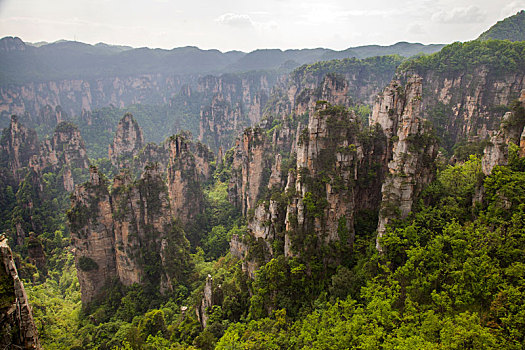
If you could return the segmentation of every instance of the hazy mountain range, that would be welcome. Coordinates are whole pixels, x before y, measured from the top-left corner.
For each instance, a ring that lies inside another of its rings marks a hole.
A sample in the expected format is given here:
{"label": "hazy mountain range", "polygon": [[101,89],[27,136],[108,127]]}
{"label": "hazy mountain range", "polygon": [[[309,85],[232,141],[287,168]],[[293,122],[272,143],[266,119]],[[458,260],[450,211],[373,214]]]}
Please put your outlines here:
{"label": "hazy mountain range", "polygon": [[74,41],[59,41],[52,43],[24,43],[19,37],[4,37],[0,42],[0,59],[3,63],[0,68],[0,80],[2,84],[77,78],[87,79],[112,75],[124,75],[146,73],[201,74],[211,73],[215,74],[256,70],[276,70],[289,71],[303,64],[324,60],[351,58],[363,58],[396,54],[407,58],[419,54],[430,54],[438,51],[445,45],[441,44],[424,45],[419,43],[400,42],[389,46],[373,45],[354,47],[341,51],[322,48],[294,50],[266,49],[256,50],[248,53],[237,51],[222,52],[218,50],[203,50],[196,47],[180,47],[169,50],[109,45],[102,43],[92,45]]}

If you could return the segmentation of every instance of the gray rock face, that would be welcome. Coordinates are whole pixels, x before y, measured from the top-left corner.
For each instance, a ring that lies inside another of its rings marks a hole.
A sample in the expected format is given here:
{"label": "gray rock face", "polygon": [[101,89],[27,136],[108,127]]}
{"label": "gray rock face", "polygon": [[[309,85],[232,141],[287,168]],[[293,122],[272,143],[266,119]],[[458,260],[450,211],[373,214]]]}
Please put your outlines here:
{"label": "gray rock face", "polygon": [[[110,191],[108,187],[110,183],[93,166],[90,170],[91,176],[89,183],[77,186],[72,196],[72,207],[68,215],[83,303],[89,302],[101,292],[105,284],[115,277],[124,285],[151,282],[159,285],[161,293],[172,291],[174,284],[179,283],[191,267],[189,256],[189,243],[182,228],[193,221],[203,209],[203,196],[200,183],[213,171],[209,162],[210,152],[195,145],[182,134],[170,138],[163,146],[151,147],[150,152],[155,158],[166,158],[167,164],[147,163],[142,172],[140,179],[134,181],[130,169],[124,169],[114,177]],[[151,265],[151,255],[160,261],[159,273],[152,277],[146,273],[146,268]]]}
{"label": "gray rock face", "polygon": [[113,165],[119,168],[129,167],[135,156],[139,154],[144,145],[144,139],[142,129],[141,129],[131,113],[126,113],[123,118],[119,121],[114,139],[108,150],[108,157]]}
{"label": "gray rock face", "polygon": [[69,192],[73,192],[75,184],[78,184],[78,178],[76,182],[72,175],[73,170],[78,169],[86,173],[89,166],[89,162],[84,142],[78,129],[75,125],[65,122],[61,122],[56,128],[53,137],[45,140],[41,143],[39,155],[34,155],[30,162],[30,166],[36,173],[41,174],[46,170],[50,170],[54,172],[59,172],[63,169],[62,174],[64,189]]}
{"label": "gray rock face", "polygon": [[[494,167],[498,165],[506,165],[508,162],[508,145],[512,142],[520,147],[519,154],[521,156],[525,156],[525,120],[522,116],[516,115],[516,112],[507,112],[503,117],[500,124],[500,128],[491,136],[489,145],[485,147],[482,159],[482,170],[485,175],[490,175]],[[523,108],[525,105],[525,90],[522,90],[519,101]]]}
{"label": "gray rock face", "polygon": [[25,174],[26,173],[22,170],[29,165],[30,160],[34,155],[38,154],[39,144],[37,135],[35,131],[27,128],[24,125],[20,124],[16,116],[12,116],[11,121],[9,126],[3,134],[0,147],[1,152],[6,155],[6,159],[5,164],[1,164],[1,166],[8,170],[16,182],[20,182]]}
{"label": "gray rock face", "polygon": [[404,86],[398,81],[392,81],[379,98],[374,106],[373,112],[370,123],[380,125],[387,140],[393,146],[388,148],[387,158],[388,164],[388,173],[382,186],[382,200],[378,223],[376,248],[381,251],[380,239],[384,233],[388,222],[395,217],[405,218],[412,209],[413,202],[425,184],[431,182],[434,172],[433,161],[437,155],[437,140],[430,135],[430,126],[425,121],[421,104],[422,98],[422,79],[417,76],[411,76]]}
{"label": "gray rock face", "polygon": [[208,310],[214,305],[213,294],[213,280],[212,276],[208,274],[204,288],[203,293],[203,297],[201,301],[201,304],[197,307],[196,312],[197,317],[204,329],[207,324],[209,318],[208,314]]}
{"label": "gray rock face", "polygon": [[0,348],[5,349],[40,349],[37,331],[33,319],[32,312],[23,284],[18,275],[11,251],[8,245],[7,240],[4,236],[0,236],[0,280],[2,284],[2,290],[7,292],[2,298],[2,303],[0,306]]}

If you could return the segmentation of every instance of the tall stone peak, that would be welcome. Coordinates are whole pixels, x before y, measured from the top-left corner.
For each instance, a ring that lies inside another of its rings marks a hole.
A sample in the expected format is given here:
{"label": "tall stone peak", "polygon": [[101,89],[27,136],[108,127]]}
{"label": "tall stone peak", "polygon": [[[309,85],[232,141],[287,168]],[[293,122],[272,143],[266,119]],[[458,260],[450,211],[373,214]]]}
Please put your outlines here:
{"label": "tall stone peak", "polygon": [[380,127],[391,147],[389,147],[386,159],[388,163],[388,174],[382,186],[382,198],[378,226],[377,248],[381,250],[380,239],[386,230],[387,223],[393,218],[405,218],[412,209],[413,204],[423,187],[432,180],[435,170],[432,164],[437,154],[437,140],[432,132],[431,124],[427,122],[424,116],[422,105],[423,84],[421,76],[414,75],[408,78],[405,84],[397,80],[392,81],[378,98],[374,107],[370,123]]}
{"label": "tall stone peak", "polygon": [[77,126],[68,122],[61,122],[56,127],[52,138],[44,140],[41,144],[39,154],[32,157],[30,164],[31,168],[37,173],[41,173],[47,170],[58,171],[63,170],[63,177],[64,189],[69,192],[73,191],[75,185],[79,183],[80,179],[74,176],[78,169],[80,173],[86,173],[89,167],[89,161],[84,141]]}
{"label": "tall stone peak", "polygon": [[0,142],[1,153],[6,154],[0,162],[2,162],[1,166],[9,170],[10,173],[17,182],[21,181],[24,175],[23,169],[28,166],[31,158],[38,153],[38,137],[35,131],[27,128],[22,124],[19,121],[17,116],[13,115],[8,128],[4,129]]}
{"label": "tall stone peak", "polygon": [[144,144],[144,139],[142,130],[131,113],[126,113],[121,119],[118,124],[114,139],[108,150],[108,157],[113,165],[120,168],[123,167],[129,167],[134,156],[138,155]]}
{"label": "tall stone peak", "polygon": [[[91,167],[90,181],[77,187],[71,197],[72,206],[68,214],[79,282],[81,287],[83,304],[89,302],[102,293],[105,285],[111,280],[116,278],[124,285],[128,286],[135,283],[148,283],[164,292],[172,290],[174,283],[180,283],[190,264],[189,254],[189,244],[182,229],[174,218],[168,188],[163,174],[158,165],[152,164],[145,167],[140,179],[133,180],[129,169],[124,169],[114,177],[110,192],[108,188],[109,182],[95,167]],[[188,211],[193,211],[193,202],[187,202]],[[158,267],[153,275],[150,270],[154,266]]]}
{"label": "tall stone peak", "polygon": [[266,185],[264,182],[268,180],[265,175],[271,169],[269,161],[270,153],[269,141],[264,130],[259,127],[247,128],[237,139],[234,148],[234,154],[232,166],[233,173],[230,179],[228,190],[230,202],[231,202],[240,209],[244,216],[251,210],[255,210],[255,205],[260,196],[260,192]]}
{"label": "tall stone peak", "polygon": [[196,157],[192,150],[194,146],[192,141],[187,135],[179,134],[169,138],[169,161],[167,182],[172,213],[184,224],[191,222],[203,209],[203,196],[200,181],[204,175],[210,172],[209,168],[209,163],[200,157]]}

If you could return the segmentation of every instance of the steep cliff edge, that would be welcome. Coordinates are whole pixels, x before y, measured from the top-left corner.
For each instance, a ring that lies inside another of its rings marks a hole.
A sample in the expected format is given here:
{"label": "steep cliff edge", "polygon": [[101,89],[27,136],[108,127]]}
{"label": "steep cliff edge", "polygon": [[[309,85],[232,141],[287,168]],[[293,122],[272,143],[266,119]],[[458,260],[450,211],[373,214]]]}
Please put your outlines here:
{"label": "steep cliff edge", "polygon": [[212,150],[216,151],[220,148],[227,149],[231,147],[237,134],[245,128],[256,124],[261,120],[268,97],[272,88],[276,82],[276,74],[252,72],[237,75],[227,74],[218,77],[212,76],[207,76],[200,79],[196,91],[204,96],[204,99],[210,99],[209,103],[203,104],[200,111],[199,134],[198,139],[209,146]]}
{"label": "steep cliff edge", "polygon": [[113,141],[108,150],[108,158],[115,167],[120,168],[129,166],[135,156],[138,155],[144,144],[144,137],[141,129],[131,113],[126,113],[119,122],[117,128]]}
{"label": "steep cliff edge", "polygon": [[[60,211],[68,192],[73,190],[75,184],[83,182],[87,175],[88,163],[85,147],[78,128],[68,123],[60,123],[57,127],[53,136],[39,143],[35,132],[19,123],[17,117],[13,117],[9,128],[4,129],[0,145],[0,200],[3,204],[1,229],[9,233],[16,244],[22,246],[30,232],[34,232],[36,238],[43,233],[44,228],[55,230],[59,229],[52,220],[48,221],[46,216],[50,215],[50,211]],[[29,251],[30,258],[45,275],[45,256],[37,240],[30,239],[30,243],[35,243]]]}
{"label": "steep cliff edge", "polygon": [[2,157],[0,160],[0,164],[1,168],[7,170],[16,182],[20,182],[25,175],[24,168],[28,166],[31,158],[38,153],[38,147],[39,143],[37,135],[35,131],[27,128],[18,121],[18,117],[12,115],[9,127],[3,130],[1,141],[1,151]]}
{"label": "steep cliff edge", "polygon": [[96,168],[90,167],[90,180],[83,185],[77,186],[72,196],[73,205],[68,214],[71,236],[71,243],[74,248],[75,261],[77,268],[77,274],[81,288],[83,302],[90,301],[95,294],[99,292],[109,278],[116,275],[116,263],[114,253],[114,241],[113,209],[108,187],[108,181]]}
{"label": "steep cliff edge", "polygon": [[115,177],[110,193],[108,187],[109,183],[95,168],[91,168],[91,178],[89,182],[77,187],[72,197],[72,207],[68,213],[71,230],[78,275],[82,293],[83,304],[89,302],[102,292],[105,285],[114,279],[127,286],[135,283],[149,284],[162,292],[172,290],[177,285],[185,282],[186,275],[191,269],[189,255],[189,244],[181,227],[173,218],[167,187],[157,167],[151,166],[146,169],[140,180],[132,181],[128,173],[124,172]]}
{"label": "steep cliff edge", "polygon": [[509,144],[512,143],[520,147],[519,154],[522,158],[525,154],[525,90],[521,90],[521,97],[512,104],[512,111],[506,112],[501,121],[499,130],[490,137],[490,143],[485,147],[482,159],[482,170],[485,175],[490,175],[494,167],[498,165],[507,165],[509,156]]}
{"label": "steep cliff edge", "polygon": [[423,86],[421,77],[412,75],[404,85],[399,81],[392,81],[389,86],[385,89],[375,105],[370,121],[371,125],[376,124],[380,126],[390,146],[387,152],[388,172],[381,189],[382,195],[381,207],[377,232],[377,249],[381,249],[380,240],[390,219],[397,218],[405,218],[412,209],[413,203],[424,186],[430,182],[435,172],[434,161],[437,154],[437,140],[434,135],[431,125],[425,120],[421,103]]}
{"label": "steep cliff edge", "polygon": [[499,127],[501,119],[511,102],[519,97],[521,92],[525,87],[525,60],[521,53],[525,45],[521,42],[512,43],[507,41],[492,41],[484,42],[475,41],[450,44],[437,54],[405,62],[398,71],[397,78],[406,81],[410,76],[417,75],[422,79],[422,106],[425,118],[432,123],[437,135],[441,140],[440,145],[448,150],[454,145],[462,141],[478,142],[489,138]]}
{"label": "steep cliff edge", "polygon": [[[148,154],[139,153],[139,163],[129,163],[136,167],[144,162],[145,166],[137,172],[141,177],[135,181],[131,169],[124,169],[110,182],[93,166],[90,170],[90,181],[77,187],[71,198],[71,208],[68,214],[83,303],[88,303],[104,292],[104,285],[115,279],[127,287],[135,283],[149,285],[163,294],[187,283],[192,270],[189,254],[189,244],[184,229],[191,226],[204,209],[204,200],[201,184],[211,176],[213,155],[207,148],[199,143],[194,143],[182,133],[167,139],[163,146],[150,145]],[[150,155],[166,157],[168,164],[147,161]]]}
{"label": "steep cliff edge", "polygon": [[173,215],[178,218],[183,224],[187,224],[195,219],[203,210],[203,197],[201,185],[201,180],[208,177],[210,172],[205,168],[209,165],[208,160],[199,162],[197,161],[198,157],[191,151],[191,147],[192,143],[183,135],[177,135],[170,138],[169,143],[170,155],[168,171],[167,183],[171,208]]}
{"label": "steep cliff edge", "polygon": [[32,311],[22,282],[19,278],[11,250],[7,243],[7,239],[2,235],[0,235],[0,280],[1,284],[0,293],[0,346],[4,349],[40,349],[37,331],[33,320]]}
{"label": "steep cliff edge", "polygon": [[317,100],[326,100],[332,104],[343,104],[348,106],[352,103],[358,103],[372,104],[376,96],[381,90],[393,77],[397,68],[402,63],[402,58],[397,56],[384,56],[382,57],[374,57],[361,60],[353,58],[349,59],[326,61],[302,66],[294,70],[285,81],[277,85],[272,94],[266,107],[266,114],[271,114],[277,116],[287,115],[293,113],[301,114],[308,110],[313,111]]}
{"label": "steep cliff edge", "polygon": [[[350,253],[355,233],[355,216],[366,210],[378,211],[381,194],[380,189],[386,166],[386,139],[379,129],[364,127],[355,114],[343,106],[335,106],[319,100],[304,129],[298,119],[284,119],[272,128],[272,124],[246,130],[238,144],[233,155],[232,170],[229,191],[231,201],[242,209],[248,217],[248,233],[242,237],[235,235],[231,241],[231,254],[243,259],[243,269],[253,277],[256,269],[271,258],[283,254],[287,257],[299,256],[303,258],[317,254],[320,260],[330,261],[343,252]],[[320,251],[327,251],[324,246],[339,253],[322,255]]]}

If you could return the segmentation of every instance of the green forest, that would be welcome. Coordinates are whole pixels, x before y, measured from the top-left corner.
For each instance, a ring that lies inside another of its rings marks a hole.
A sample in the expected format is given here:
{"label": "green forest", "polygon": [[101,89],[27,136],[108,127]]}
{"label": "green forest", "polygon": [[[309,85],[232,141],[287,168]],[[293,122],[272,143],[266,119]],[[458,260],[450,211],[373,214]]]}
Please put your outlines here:
{"label": "green forest", "polygon": [[[437,53],[406,59],[396,55],[303,64],[272,89],[261,122],[233,136],[224,132],[220,137],[236,138],[231,148],[217,150],[201,141],[203,105],[212,103],[212,97],[201,91],[175,95],[164,105],[130,105],[125,108],[105,107],[58,124],[54,135],[48,125],[36,129],[44,141],[31,151],[29,141],[37,132],[26,132],[23,146],[11,139],[13,130],[5,128],[0,141],[0,232],[7,237],[28,296],[43,350],[294,349],[525,349],[525,101],[515,87],[525,82],[525,41],[496,40],[487,34],[478,40],[447,45]],[[139,152],[117,164],[107,155],[121,117],[131,112],[148,143]],[[461,95],[456,106],[444,97],[434,105],[423,105],[429,94],[439,95],[442,90],[430,91],[423,78],[445,85],[458,76],[469,78],[485,71],[490,91],[475,101],[475,91],[452,91]],[[60,132],[82,135],[71,142],[84,151],[87,166],[71,165],[73,151],[61,144],[45,164],[37,162]],[[106,267],[85,254],[110,228],[125,237],[99,254],[115,257]],[[393,82],[372,106],[351,94],[392,78]],[[384,196],[387,179],[399,186],[400,198],[409,191],[413,201],[408,215],[401,216],[402,204]],[[0,268],[0,312],[10,307],[12,290]],[[119,269],[86,301],[86,285],[91,288],[103,273]],[[240,75],[224,75],[241,101]],[[378,218],[391,211],[383,235],[378,235]],[[235,124],[249,120],[244,105],[235,116]],[[350,102],[350,106],[315,99],[321,95]],[[17,169],[11,150],[28,165]],[[123,284],[120,273],[131,280],[136,269],[138,282]],[[498,158],[486,172],[489,151]],[[313,99],[315,103],[296,113],[294,108]],[[334,203],[342,203],[352,208],[342,214]],[[321,84],[328,75],[335,83],[327,87]],[[467,114],[474,122],[460,119]],[[263,79],[253,72],[253,80]]]}
{"label": "green forest", "polygon": [[[26,284],[42,343],[46,349],[176,349],[181,348],[224,349],[349,348],[378,349],[521,349],[525,341],[525,158],[518,157],[518,146],[510,145],[510,165],[495,168],[490,176],[483,176],[479,157],[473,156],[463,164],[441,166],[436,179],[423,192],[416,210],[406,219],[392,223],[382,241],[383,255],[375,249],[374,233],[363,224],[358,228],[350,259],[344,259],[332,275],[313,267],[319,262],[297,258],[275,257],[260,269],[252,281],[241,272],[239,260],[226,253],[230,236],[243,231],[242,220],[227,201],[225,184],[218,180],[206,190],[212,226],[191,255],[191,282],[174,296],[154,296],[141,286],[124,287],[117,282],[111,284],[98,301],[82,308],[76,274],[64,227],[49,227],[39,238],[49,258],[47,276],[43,276],[26,263],[22,272],[33,281]],[[225,295],[222,304],[214,306],[207,327],[203,330],[193,314],[181,308],[197,303],[207,273],[213,273],[214,283],[221,284]],[[486,191],[485,202],[472,202],[476,189],[481,183]],[[52,210],[41,215],[54,218]],[[225,171],[217,170],[216,177]]]}

